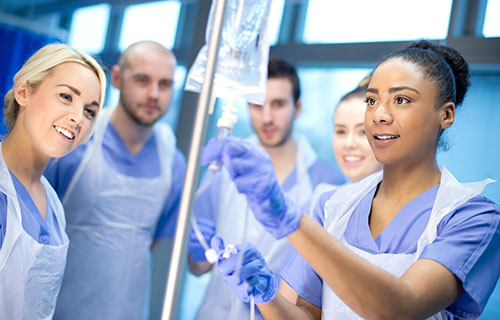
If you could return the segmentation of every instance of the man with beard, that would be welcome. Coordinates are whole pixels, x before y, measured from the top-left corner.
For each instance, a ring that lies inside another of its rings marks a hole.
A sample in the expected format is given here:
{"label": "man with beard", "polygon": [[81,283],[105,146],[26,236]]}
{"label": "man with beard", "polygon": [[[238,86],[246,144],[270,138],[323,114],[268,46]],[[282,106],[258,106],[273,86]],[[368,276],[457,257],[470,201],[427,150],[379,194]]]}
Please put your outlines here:
{"label": "man with beard", "polygon": [[[248,139],[263,147],[269,155],[282,188],[300,206],[308,201],[315,186],[320,183],[343,184],[345,179],[338,169],[334,168],[328,163],[319,159],[305,137],[292,134],[293,124],[300,114],[302,109],[299,80],[294,66],[282,60],[271,58],[268,65],[268,76],[266,97],[264,106],[249,104],[251,124],[256,134]],[[250,213],[246,225],[245,219],[247,204],[245,197],[238,193],[226,170],[222,170],[207,179],[212,179],[208,188],[200,194],[195,203],[195,214],[201,230],[208,243],[215,233],[223,238],[226,243],[238,244],[244,241],[254,244],[264,256],[270,268],[278,274],[290,257],[290,246],[285,239],[275,240]],[[218,270],[214,270],[204,299],[197,315],[197,319],[227,319],[230,315],[234,298],[223,282]],[[192,232],[189,241],[189,263],[191,271],[197,276],[209,271],[212,266],[205,260],[203,248]],[[249,307],[238,300],[235,305],[236,319],[248,319],[250,314]],[[259,164],[254,164],[257,171]]]}
{"label": "man with beard", "polygon": [[46,175],[63,202],[67,220],[67,231],[70,241],[66,267],[54,319],[147,319],[147,292],[150,269],[151,249],[156,239],[172,237],[175,225],[185,171],[185,158],[176,147],[175,135],[167,124],[157,122],[168,110],[171,101],[176,60],[172,52],[155,42],[143,41],[132,45],[125,50],[111,72],[112,83],[120,92],[118,106],[104,109],[91,140],[70,154],[49,165]]}

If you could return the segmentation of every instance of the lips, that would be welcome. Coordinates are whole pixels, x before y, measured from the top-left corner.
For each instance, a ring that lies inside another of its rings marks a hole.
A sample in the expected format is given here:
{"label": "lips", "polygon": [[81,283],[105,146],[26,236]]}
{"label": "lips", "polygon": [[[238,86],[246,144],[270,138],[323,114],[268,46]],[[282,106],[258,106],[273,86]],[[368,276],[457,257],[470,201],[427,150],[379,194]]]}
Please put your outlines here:
{"label": "lips", "polygon": [[344,155],[342,158],[345,166],[349,167],[353,167],[357,166],[361,163],[364,158],[364,157],[357,155]]}
{"label": "lips", "polygon": [[274,135],[277,130],[276,128],[272,128],[268,127],[269,128],[263,128],[261,131],[264,135],[269,137],[273,135]]}
{"label": "lips", "polygon": [[400,138],[400,135],[388,133],[377,133],[373,135],[374,143],[375,147],[385,147],[392,144]]}
{"label": "lips", "polygon": [[376,140],[387,140],[396,139],[400,137],[399,135],[380,134],[375,134],[377,135],[373,135]]}
{"label": "lips", "polygon": [[55,130],[64,137],[69,140],[73,140],[75,137],[75,133],[65,128],[58,126],[54,126]]}

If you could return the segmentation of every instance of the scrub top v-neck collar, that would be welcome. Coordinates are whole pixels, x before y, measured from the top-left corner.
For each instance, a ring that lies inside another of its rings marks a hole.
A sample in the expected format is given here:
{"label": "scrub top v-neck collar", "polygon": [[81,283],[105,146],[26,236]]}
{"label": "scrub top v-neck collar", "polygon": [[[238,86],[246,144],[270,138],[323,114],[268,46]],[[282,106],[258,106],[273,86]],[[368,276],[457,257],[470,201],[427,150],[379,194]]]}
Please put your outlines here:
{"label": "scrub top v-neck collar", "polygon": [[[46,244],[57,245],[62,244],[62,237],[59,228],[57,218],[55,217],[48,199],[46,205],[46,217],[44,220],[38,208],[25,187],[15,175],[9,170],[15,188],[18,195],[18,198],[22,211],[30,214],[32,216],[29,217],[25,215],[23,221],[22,220],[23,227],[28,234],[42,244]],[[37,223],[39,227],[39,234],[37,234],[36,225]],[[23,205],[28,209],[26,211],[22,210]],[[33,218],[36,222],[35,224]]]}
{"label": "scrub top v-neck collar", "polygon": [[[417,238],[420,236],[428,222],[431,211],[439,188],[439,184],[424,192],[408,202],[394,217],[374,240],[370,229],[369,222],[372,204],[378,185],[373,188],[361,201],[354,211],[348,223],[346,235],[346,241],[352,245],[358,248],[373,254],[384,253],[411,253],[416,251],[416,244],[414,243],[409,247],[400,243],[394,244],[392,240],[396,238],[403,242],[405,237],[401,237],[397,234],[408,232],[418,232]],[[350,233],[349,230],[358,230],[354,233]]]}

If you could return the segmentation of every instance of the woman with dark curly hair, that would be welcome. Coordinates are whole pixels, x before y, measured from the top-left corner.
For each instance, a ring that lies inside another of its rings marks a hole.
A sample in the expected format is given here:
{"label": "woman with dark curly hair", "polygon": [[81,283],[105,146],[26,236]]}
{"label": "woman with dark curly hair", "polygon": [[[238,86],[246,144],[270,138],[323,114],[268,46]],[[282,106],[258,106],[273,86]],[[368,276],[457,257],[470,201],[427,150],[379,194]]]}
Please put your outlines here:
{"label": "woman with dark curly hair", "polygon": [[[232,176],[240,192],[245,194],[256,218],[277,238],[286,237],[308,263],[295,259],[281,277],[298,293],[298,300],[290,302],[279,290],[279,276],[271,272],[258,252],[251,246],[239,246],[240,252],[227,259],[220,259],[218,267],[226,282],[240,299],[248,302],[253,297],[265,319],[457,319],[477,318],[481,313],[499,277],[500,251],[500,206],[480,194],[489,181],[460,184],[446,169],[437,164],[436,155],[442,133],[454,123],[456,109],[463,101],[470,83],[468,64],[457,51],[445,46],[435,46],[424,40],[390,55],[376,66],[366,92],[365,128],[369,142],[378,161],[383,164],[383,170],[360,181],[322,195],[316,204],[313,214],[317,221],[300,211],[280,190],[269,159],[257,149],[234,138],[211,142],[205,151],[204,162],[220,158]],[[211,245],[219,251],[224,247],[220,238],[215,238]],[[244,252],[241,272],[235,272],[240,253]]]}

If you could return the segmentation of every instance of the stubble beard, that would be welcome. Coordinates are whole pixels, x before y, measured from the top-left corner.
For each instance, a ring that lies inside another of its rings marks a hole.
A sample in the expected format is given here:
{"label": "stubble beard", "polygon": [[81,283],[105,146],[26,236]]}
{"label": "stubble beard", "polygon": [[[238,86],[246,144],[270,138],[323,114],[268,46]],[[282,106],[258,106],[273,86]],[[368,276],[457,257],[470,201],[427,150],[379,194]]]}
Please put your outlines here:
{"label": "stubble beard", "polygon": [[278,148],[282,146],[288,142],[292,135],[292,129],[293,125],[291,123],[286,129],[280,139],[275,143],[267,143],[262,139],[259,136],[260,144],[265,148]]}
{"label": "stubble beard", "polygon": [[146,120],[142,118],[137,114],[136,109],[134,109],[128,101],[121,95],[120,96],[120,103],[123,109],[130,119],[138,125],[144,127],[150,127],[154,125],[154,124],[161,116],[151,120]]}

